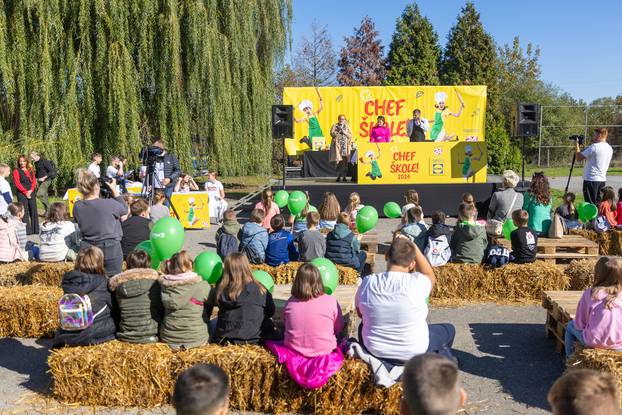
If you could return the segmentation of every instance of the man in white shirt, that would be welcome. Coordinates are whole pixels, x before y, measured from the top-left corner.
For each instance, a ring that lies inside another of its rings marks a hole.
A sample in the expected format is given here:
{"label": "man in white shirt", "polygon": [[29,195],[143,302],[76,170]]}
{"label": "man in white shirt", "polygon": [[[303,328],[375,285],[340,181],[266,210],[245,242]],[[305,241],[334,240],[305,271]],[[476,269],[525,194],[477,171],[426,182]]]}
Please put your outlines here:
{"label": "man in white shirt", "polygon": [[224,187],[221,182],[216,179],[216,172],[210,171],[207,176],[207,181],[205,184],[205,190],[208,194],[208,201],[210,214],[210,218],[215,218],[216,222],[221,223],[223,214],[228,208],[228,204],[225,199]]}
{"label": "man in white shirt", "polygon": [[396,238],[386,255],[388,272],[364,276],[355,296],[356,309],[362,321],[359,330],[359,340],[365,349],[375,357],[393,364],[402,364],[414,356],[428,352],[438,353],[452,358],[451,349],[455,335],[455,328],[450,324],[427,324],[428,307],[427,300],[436,281],[433,270],[425,257],[415,244],[404,238]]}
{"label": "man in white shirt", "polygon": [[102,161],[102,155],[99,153],[93,153],[90,164],[87,169],[99,179],[101,175],[100,165]]}
{"label": "man in white shirt", "polygon": [[585,202],[598,206],[601,199],[601,191],[606,183],[606,176],[613,153],[612,147],[607,143],[608,131],[606,128],[597,128],[594,132],[592,144],[581,152],[578,140],[576,143],[576,161],[586,160],[583,176],[583,193]]}
{"label": "man in white shirt", "polygon": [[410,139],[410,142],[421,142],[425,141],[425,135],[428,130],[429,132],[429,123],[427,119],[421,117],[421,113],[420,109],[415,109],[413,112],[413,118],[407,121],[407,134]]}

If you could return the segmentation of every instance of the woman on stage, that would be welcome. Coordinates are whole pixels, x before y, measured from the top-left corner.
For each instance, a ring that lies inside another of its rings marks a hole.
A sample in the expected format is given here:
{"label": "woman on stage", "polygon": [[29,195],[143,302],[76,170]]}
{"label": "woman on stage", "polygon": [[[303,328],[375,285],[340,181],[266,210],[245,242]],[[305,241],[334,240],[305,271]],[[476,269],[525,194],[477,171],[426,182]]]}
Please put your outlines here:
{"label": "woman on stage", "polygon": [[332,126],[330,132],[332,139],[329,152],[329,162],[334,163],[337,171],[337,182],[340,182],[342,177],[345,183],[347,180],[347,168],[350,157],[352,142],[352,132],[344,114],[340,114],[338,117],[338,122]]}
{"label": "woman on stage", "polygon": [[320,126],[317,116],[323,109],[323,99],[317,87],[315,89],[319,99],[319,107],[315,113],[313,110],[313,103],[309,100],[304,100],[299,104],[299,108],[305,115],[302,119],[295,118],[296,123],[307,122],[308,124],[308,137],[311,144],[314,137],[325,137]]}
{"label": "woman on stage", "polygon": [[35,170],[28,158],[24,155],[19,155],[17,162],[17,167],[13,172],[13,179],[17,192],[17,200],[24,205],[24,218],[28,235],[39,233],[38,213],[37,208],[35,191],[36,185],[36,177]]}
{"label": "woman on stage", "polygon": [[370,136],[370,142],[380,143],[381,142],[391,142],[391,134],[390,130],[386,125],[386,121],[384,116],[380,115],[377,119],[377,124],[372,128]]}

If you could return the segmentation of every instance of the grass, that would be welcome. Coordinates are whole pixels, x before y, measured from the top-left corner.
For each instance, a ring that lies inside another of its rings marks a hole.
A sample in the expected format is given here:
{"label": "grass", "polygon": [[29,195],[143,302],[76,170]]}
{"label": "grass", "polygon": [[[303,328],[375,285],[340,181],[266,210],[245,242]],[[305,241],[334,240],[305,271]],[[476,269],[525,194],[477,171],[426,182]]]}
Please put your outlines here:
{"label": "grass", "polygon": [[[533,173],[542,171],[548,177],[567,177],[570,172],[570,166],[556,167],[548,167],[526,166],[525,173],[525,178],[528,180],[533,174]],[[622,175],[622,167],[611,167],[607,172],[608,175],[614,176],[618,176]],[[572,176],[582,176],[583,172],[583,166],[575,166]],[[516,172],[520,175],[521,173],[520,169]]]}

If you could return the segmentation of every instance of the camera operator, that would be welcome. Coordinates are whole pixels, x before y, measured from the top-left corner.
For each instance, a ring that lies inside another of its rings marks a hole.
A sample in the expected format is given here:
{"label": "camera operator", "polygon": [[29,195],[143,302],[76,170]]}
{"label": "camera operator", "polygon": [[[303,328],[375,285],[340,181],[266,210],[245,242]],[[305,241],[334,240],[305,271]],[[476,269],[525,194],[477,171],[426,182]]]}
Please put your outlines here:
{"label": "camera operator", "polygon": [[[175,185],[181,174],[181,170],[179,162],[176,156],[165,150],[163,138],[154,138],[151,145],[161,150],[160,155],[157,156],[154,168],[154,174],[156,178],[154,185],[155,189],[163,189],[167,197],[165,205],[169,206],[169,201],[174,189]],[[147,171],[147,166],[143,165],[140,172],[140,177],[142,180],[145,176]]]}
{"label": "camera operator", "polygon": [[600,191],[605,186],[606,180],[606,176],[613,153],[612,147],[607,143],[608,131],[606,128],[596,128],[592,138],[593,143],[582,151],[580,145],[580,140],[576,139],[576,160],[587,160],[584,167],[583,180],[583,193],[585,202],[593,204],[597,206],[600,201]]}
{"label": "camera operator", "polygon": [[123,255],[121,245],[122,234],[121,217],[128,214],[128,208],[123,198],[116,189],[116,182],[113,178],[104,181],[112,197],[111,199],[100,199],[100,180],[88,170],[82,168],[77,170],[77,187],[84,198],[76,202],[73,209],[73,214],[82,236],[81,249],[91,246],[96,246],[100,248],[104,255],[105,272],[108,277],[120,273],[122,269]]}

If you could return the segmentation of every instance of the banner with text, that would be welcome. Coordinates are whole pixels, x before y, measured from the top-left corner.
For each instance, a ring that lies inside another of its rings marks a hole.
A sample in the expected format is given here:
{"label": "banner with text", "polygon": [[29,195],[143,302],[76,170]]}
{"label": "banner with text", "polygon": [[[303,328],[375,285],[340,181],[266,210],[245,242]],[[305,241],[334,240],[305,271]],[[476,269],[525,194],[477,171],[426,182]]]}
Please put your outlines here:
{"label": "banner with text", "polygon": [[384,116],[390,135],[390,140],[395,143],[409,142],[408,127],[409,120],[413,118],[413,111],[419,108],[423,120],[422,135],[426,141],[442,142],[446,141],[471,142],[485,142],[484,126],[486,105],[486,86],[380,86],[378,87],[323,87],[316,89],[311,87],[291,88],[284,88],[283,103],[294,106],[295,129],[293,138],[285,139],[286,150],[289,155],[295,155],[320,146],[326,149],[331,143],[330,130],[340,114],[344,114],[352,130],[354,143],[358,144],[369,143],[372,129],[376,124],[378,116]]}

